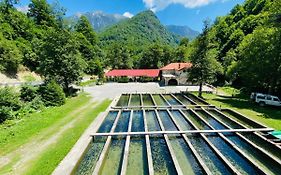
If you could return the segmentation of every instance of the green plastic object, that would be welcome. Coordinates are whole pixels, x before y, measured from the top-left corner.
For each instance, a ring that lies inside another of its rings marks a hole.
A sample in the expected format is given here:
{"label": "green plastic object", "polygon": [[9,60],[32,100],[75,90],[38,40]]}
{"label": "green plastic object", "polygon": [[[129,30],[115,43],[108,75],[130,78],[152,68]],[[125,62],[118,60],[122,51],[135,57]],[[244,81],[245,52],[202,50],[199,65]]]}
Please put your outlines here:
{"label": "green plastic object", "polygon": [[274,132],[270,132],[270,134],[277,138],[281,139],[281,131],[272,131]]}

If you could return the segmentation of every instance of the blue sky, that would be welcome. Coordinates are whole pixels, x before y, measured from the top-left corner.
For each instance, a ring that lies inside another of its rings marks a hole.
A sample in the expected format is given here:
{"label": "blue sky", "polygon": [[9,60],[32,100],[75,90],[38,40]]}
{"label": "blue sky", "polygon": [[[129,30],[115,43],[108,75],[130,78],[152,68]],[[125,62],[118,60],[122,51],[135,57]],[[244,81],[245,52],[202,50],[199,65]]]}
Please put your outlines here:
{"label": "blue sky", "polygon": [[[202,28],[202,21],[208,18],[213,21],[218,16],[226,15],[236,4],[240,4],[244,2],[244,0],[58,0],[61,6],[65,7],[67,10],[67,16],[79,13],[88,12],[98,11],[102,11],[106,13],[114,13],[123,14],[125,13],[134,15],[138,13],[147,9],[152,9],[156,14],[162,23],[166,25],[174,24],[175,25],[186,25],[200,32]],[[24,9],[28,4],[30,0],[21,0],[19,5]],[[49,4],[56,0],[48,0]]]}

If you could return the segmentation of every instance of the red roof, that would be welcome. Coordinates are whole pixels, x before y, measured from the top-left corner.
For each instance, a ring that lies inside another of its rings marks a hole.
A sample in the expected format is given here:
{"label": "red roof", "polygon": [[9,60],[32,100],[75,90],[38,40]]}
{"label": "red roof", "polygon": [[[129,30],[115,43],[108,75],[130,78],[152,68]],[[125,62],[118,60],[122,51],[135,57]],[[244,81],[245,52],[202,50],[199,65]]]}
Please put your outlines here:
{"label": "red roof", "polygon": [[158,77],[159,75],[159,71],[161,70],[157,69],[118,69],[120,70],[114,69],[116,70],[112,70],[106,73],[105,76],[110,77],[119,77],[123,76],[140,77]]}
{"label": "red roof", "polygon": [[181,70],[185,68],[191,68],[192,64],[190,63],[171,63],[161,68],[161,70]]}

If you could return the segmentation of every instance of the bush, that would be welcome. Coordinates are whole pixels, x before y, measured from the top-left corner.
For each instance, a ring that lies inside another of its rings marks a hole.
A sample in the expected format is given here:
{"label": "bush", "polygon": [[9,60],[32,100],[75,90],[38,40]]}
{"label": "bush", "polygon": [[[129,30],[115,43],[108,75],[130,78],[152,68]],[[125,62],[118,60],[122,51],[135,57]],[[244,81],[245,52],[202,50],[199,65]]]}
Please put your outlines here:
{"label": "bush", "polygon": [[39,87],[39,90],[38,90],[41,96],[42,100],[46,106],[59,106],[64,104],[66,99],[64,92],[60,85],[58,85],[55,81],[51,81],[49,82],[44,84]]}
{"label": "bush", "polygon": [[121,77],[118,79],[118,83],[128,83],[129,82],[129,78],[127,77]]}
{"label": "bush", "polygon": [[0,106],[0,123],[2,123],[6,120],[14,117],[13,112],[11,109],[11,108],[4,106]]}
{"label": "bush", "polygon": [[26,102],[30,102],[34,99],[35,99],[38,94],[37,92],[38,88],[30,85],[25,84],[27,85],[22,86],[20,91],[20,95],[21,99],[22,100]]}
{"label": "bush", "polygon": [[15,89],[8,87],[3,87],[5,88],[0,88],[0,107],[7,107],[14,111],[15,111],[19,110],[21,106],[21,102],[19,97],[19,93],[16,92]]}

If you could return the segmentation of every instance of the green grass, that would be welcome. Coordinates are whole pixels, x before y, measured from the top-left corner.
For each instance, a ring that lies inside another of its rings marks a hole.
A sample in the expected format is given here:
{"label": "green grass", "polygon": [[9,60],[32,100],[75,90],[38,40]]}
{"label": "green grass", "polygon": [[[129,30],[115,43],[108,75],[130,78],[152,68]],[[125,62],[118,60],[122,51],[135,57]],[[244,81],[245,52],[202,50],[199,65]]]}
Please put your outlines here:
{"label": "green grass", "polygon": [[[68,114],[81,107],[89,102],[90,98],[84,94],[82,94],[77,97],[72,98],[67,100],[65,105],[59,107],[55,107],[47,108],[38,113],[34,113],[24,117],[19,120],[12,120],[0,125],[0,156],[16,149],[20,146],[28,142],[49,127],[60,121],[61,126],[62,125],[72,119],[71,118],[67,118]],[[47,137],[57,130],[53,130],[47,133],[44,133],[44,137]]]}
{"label": "green grass", "polygon": [[29,169],[25,174],[33,175],[38,175],[43,174],[41,175],[51,174],[52,172],[66,155],[70,150],[79,138],[84,131],[89,125],[98,115],[101,112],[106,110],[106,109],[109,105],[111,101],[107,100],[95,107],[96,108],[91,108],[82,112],[80,115],[84,117],[80,117],[73,127],[64,132],[63,134],[58,141],[58,142],[50,146],[37,160],[33,160],[32,166]]}
{"label": "green grass", "polygon": [[265,107],[260,107],[259,105],[249,101],[249,97],[240,95],[237,95],[240,97],[231,97],[231,92],[233,92],[232,90],[228,91],[224,91],[224,90],[225,89],[221,88],[219,90],[224,92],[227,96],[221,96],[213,94],[203,94],[203,98],[209,103],[222,108],[231,108],[242,114],[243,114],[248,117],[266,125],[266,126],[271,127],[278,130],[281,130],[281,112],[280,108],[267,106]]}

